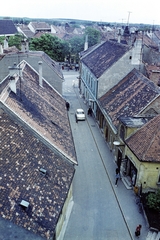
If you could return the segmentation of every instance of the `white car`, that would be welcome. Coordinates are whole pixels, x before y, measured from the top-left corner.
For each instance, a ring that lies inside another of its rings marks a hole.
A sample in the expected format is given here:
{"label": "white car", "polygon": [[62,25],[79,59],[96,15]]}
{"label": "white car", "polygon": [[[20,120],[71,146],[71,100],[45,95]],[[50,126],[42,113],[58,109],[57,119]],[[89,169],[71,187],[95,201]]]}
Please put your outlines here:
{"label": "white car", "polygon": [[83,109],[77,109],[75,115],[76,121],[83,120],[85,120],[85,114]]}

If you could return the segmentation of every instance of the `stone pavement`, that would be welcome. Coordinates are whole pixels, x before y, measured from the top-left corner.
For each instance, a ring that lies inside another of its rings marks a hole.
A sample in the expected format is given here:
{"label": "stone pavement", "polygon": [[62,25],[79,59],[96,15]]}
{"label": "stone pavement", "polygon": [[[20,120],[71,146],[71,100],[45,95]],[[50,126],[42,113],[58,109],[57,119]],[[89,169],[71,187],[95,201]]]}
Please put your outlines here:
{"label": "stone pavement", "polygon": [[[115,187],[114,183],[115,179],[115,177],[113,173],[115,170],[116,162],[115,164],[115,159],[113,154],[109,149],[107,143],[104,138],[98,126],[92,129],[92,133],[96,142],[98,150],[101,155],[101,158],[105,167],[107,170],[108,176],[120,208],[123,216],[129,229],[131,236],[132,234],[132,239],[137,239],[134,235],[135,229],[138,224],[142,225],[141,237],[140,235],[139,239],[144,240],[146,239],[149,230],[148,228],[148,224],[145,217],[143,213],[139,213],[139,210],[137,205],[135,201],[135,195],[133,190],[128,190],[124,184],[123,181],[119,180],[118,185],[118,187]],[[87,117],[87,120],[90,126],[94,125],[92,124],[97,124],[94,118],[95,117]],[[87,112],[87,107],[84,103],[82,98],[81,101],[81,105],[83,109]],[[125,236],[124,239],[125,240]]]}
{"label": "stone pavement", "polygon": [[[127,189],[124,183],[124,181],[119,180],[118,185],[116,188],[114,184],[115,180],[115,176],[114,172],[116,167],[115,158],[112,152],[110,151],[106,141],[105,140],[94,118],[95,117],[91,117],[87,116],[86,122],[87,121],[91,131],[98,150],[101,157],[101,160],[104,166],[105,170],[107,174],[113,191],[122,215],[129,232],[132,240],[137,238],[134,233],[137,225],[140,224],[142,225],[141,236],[138,238],[141,240],[146,240],[149,229],[148,224],[146,218],[144,214],[139,212],[139,210],[135,200],[135,195],[133,190],[131,189]],[[72,86],[77,96],[80,105],[84,110],[87,113],[88,106],[86,104],[83,98],[82,99],[79,93],[78,86],[79,85],[74,85],[76,86]],[[116,207],[115,209],[112,209],[112,211],[117,211]],[[124,240],[129,240],[125,238],[125,236],[124,235]],[[97,126],[95,127],[92,126]]]}

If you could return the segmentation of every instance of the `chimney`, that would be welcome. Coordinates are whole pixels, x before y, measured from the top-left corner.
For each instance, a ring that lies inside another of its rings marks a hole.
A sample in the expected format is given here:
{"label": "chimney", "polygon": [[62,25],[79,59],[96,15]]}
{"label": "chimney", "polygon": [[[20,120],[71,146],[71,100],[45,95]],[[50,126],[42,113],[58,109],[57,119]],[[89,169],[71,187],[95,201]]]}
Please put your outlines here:
{"label": "chimney", "polygon": [[21,45],[21,51],[24,52],[28,52],[29,50],[29,44],[28,40],[22,40]]}
{"label": "chimney", "polygon": [[121,41],[121,29],[118,29],[118,43],[122,42]]}
{"label": "chimney", "polygon": [[7,49],[8,47],[8,41],[6,37],[4,40],[4,49]]}
{"label": "chimney", "polygon": [[42,88],[43,85],[42,78],[42,61],[40,61],[38,62],[39,66],[39,84]]}
{"label": "chimney", "polygon": [[24,52],[26,51],[25,46],[25,41],[23,39],[21,42],[21,51]]}
{"label": "chimney", "polygon": [[1,42],[0,45],[0,54],[3,54],[3,47]]}
{"label": "chimney", "polygon": [[88,48],[88,36],[87,34],[85,38],[84,50],[85,52]]}
{"label": "chimney", "polygon": [[28,53],[29,49],[29,42],[30,41],[26,40],[26,50]]}
{"label": "chimney", "polygon": [[22,70],[19,66],[18,68],[15,62],[13,66],[14,67],[7,67],[9,68],[10,82],[9,86],[10,86],[11,91],[15,93],[16,95],[16,82],[22,74],[21,71]]}
{"label": "chimney", "polygon": [[134,46],[132,50],[132,57],[131,64],[136,65],[137,65],[141,64],[141,60],[142,46],[142,39],[136,39],[135,44],[134,42]]}

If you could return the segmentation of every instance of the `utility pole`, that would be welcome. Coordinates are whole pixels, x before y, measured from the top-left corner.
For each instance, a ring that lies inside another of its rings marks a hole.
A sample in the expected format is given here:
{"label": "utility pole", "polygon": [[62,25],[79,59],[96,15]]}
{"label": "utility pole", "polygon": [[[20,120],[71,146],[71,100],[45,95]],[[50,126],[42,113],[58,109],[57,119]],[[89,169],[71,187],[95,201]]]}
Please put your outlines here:
{"label": "utility pole", "polygon": [[128,14],[127,26],[129,26],[129,23],[130,13],[133,13],[129,11]]}

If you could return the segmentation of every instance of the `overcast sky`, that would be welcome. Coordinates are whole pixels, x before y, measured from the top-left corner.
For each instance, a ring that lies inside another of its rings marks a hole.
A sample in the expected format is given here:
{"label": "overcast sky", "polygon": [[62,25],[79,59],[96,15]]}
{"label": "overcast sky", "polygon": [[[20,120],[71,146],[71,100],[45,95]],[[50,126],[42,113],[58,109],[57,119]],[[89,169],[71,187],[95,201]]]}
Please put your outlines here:
{"label": "overcast sky", "polygon": [[129,23],[144,23],[149,24],[160,25],[160,1],[158,0],[146,1],[148,0],[84,0],[24,0],[15,0],[17,1],[9,0],[3,0],[1,4],[0,11],[0,16],[7,17],[14,17],[45,18],[65,18],[87,20],[95,21],[114,22],[120,22],[127,23],[129,18]]}

